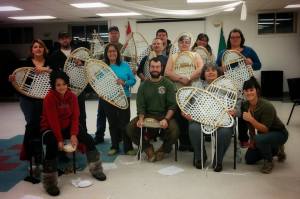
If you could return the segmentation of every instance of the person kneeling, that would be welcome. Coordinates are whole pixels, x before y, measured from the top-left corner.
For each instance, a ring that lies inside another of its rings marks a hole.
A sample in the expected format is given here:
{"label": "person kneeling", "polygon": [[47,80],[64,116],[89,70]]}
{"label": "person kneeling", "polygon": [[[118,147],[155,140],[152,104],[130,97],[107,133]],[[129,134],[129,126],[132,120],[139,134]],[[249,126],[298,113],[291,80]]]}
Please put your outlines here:
{"label": "person kneeling", "polygon": [[[279,119],[275,109],[273,105],[268,101],[264,99],[260,96],[261,89],[256,79],[253,77],[244,83],[243,88],[244,95],[246,100],[242,104],[243,119],[247,122],[252,141],[246,153],[245,158],[247,164],[254,164],[263,158],[264,162],[262,169],[261,167],[261,172],[267,174],[271,173],[274,166],[273,160],[273,156],[277,154],[278,160],[280,162],[285,160],[286,156],[283,149],[283,146],[286,142],[288,138],[288,132],[281,120]],[[257,134],[254,132],[257,131]]]}
{"label": "person kneeling", "polygon": [[43,144],[46,145],[46,151],[43,168],[43,185],[48,194],[54,196],[59,195],[60,191],[57,185],[57,160],[58,152],[63,150],[64,146],[64,140],[68,139],[75,150],[80,142],[85,146],[87,159],[89,165],[89,169],[93,177],[101,181],[107,180],[105,174],[103,173],[102,164],[100,160],[100,154],[95,147],[93,139],[90,135],[85,132],[79,124],[79,108],[77,98],[68,87],[69,83],[69,77],[63,72],[52,72],[50,78],[51,89],[46,96],[43,103],[43,110],[41,124],[41,128],[43,135]]}
{"label": "person kneeling", "polygon": [[172,118],[176,109],[175,91],[175,87],[173,83],[164,77],[161,76],[161,72],[162,68],[160,60],[157,58],[152,58],[149,63],[149,70],[151,77],[149,80],[145,80],[141,85],[138,90],[137,97],[137,112],[138,116],[129,123],[127,127],[127,134],[132,140],[135,144],[139,145],[140,139],[140,128],[144,128],[144,118],[152,118],[159,121],[159,126],[162,130],[162,134],[163,143],[161,147],[155,152],[152,144],[150,144],[150,137],[156,137],[152,134],[146,133],[142,138],[142,150],[145,151],[148,160],[152,162],[163,159],[165,153],[170,153],[172,149],[172,145],[177,141],[179,134],[179,130],[177,125],[174,119]]}

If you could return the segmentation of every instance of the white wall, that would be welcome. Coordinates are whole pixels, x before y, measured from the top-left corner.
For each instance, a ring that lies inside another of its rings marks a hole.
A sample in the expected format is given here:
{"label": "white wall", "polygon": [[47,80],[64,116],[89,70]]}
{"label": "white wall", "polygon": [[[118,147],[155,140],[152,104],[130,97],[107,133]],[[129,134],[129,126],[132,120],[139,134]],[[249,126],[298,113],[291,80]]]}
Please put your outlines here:
{"label": "white wall", "polygon": [[[132,31],[139,31],[144,35],[148,42],[151,42],[155,35],[156,30],[160,28],[165,28],[169,34],[169,38],[173,41],[178,33],[186,31],[193,33],[195,38],[199,32],[206,32],[210,38],[210,44],[215,55],[217,53],[220,33],[220,26],[215,28],[214,23],[223,22],[223,26],[225,41],[231,29],[238,28],[242,30],[245,36],[246,40],[245,44],[252,47],[257,53],[262,63],[262,70],[284,70],[284,91],[288,91],[287,87],[286,78],[300,77],[300,18],[298,21],[297,27],[298,33],[292,34],[257,35],[257,15],[248,15],[247,20],[244,22],[239,20],[239,15],[227,14],[207,17],[206,21],[181,22],[169,23],[153,23],[137,24],[135,20],[123,18],[121,19],[116,18],[114,19],[108,20],[108,26],[115,25],[119,27],[121,37],[120,38],[121,43],[125,43],[126,36],[125,33],[128,20],[130,21]],[[46,24],[34,24],[34,35],[36,38],[56,40],[58,31],[68,31],[68,23],[57,23],[53,24],[50,23]],[[0,45],[0,49],[9,48],[16,52],[20,56],[18,57],[26,56],[28,51],[28,45]],[[255,72],[256,77],[260,80],[260,72]],[[136,88],[132,90],[136,93]],[[297,15],[300,16],[300,11]]]}
{"label": "white wall", "polygon": [[155,35],[157,30],[162,28],[167,30],[168,34],[168,38],[173,42],[177,39],[178,35],[179,35],[183,32],[187,32],[192,34],[193,36],[192,40],[194,42],[197,36],[200,32],[205,32],[205,28],[206,22],[204,21],[186,21],[182,22],[171,22],[151,23],[138,23],[136,26],[136,31],[141,33],[146,39],[150,44],[155,37]]}

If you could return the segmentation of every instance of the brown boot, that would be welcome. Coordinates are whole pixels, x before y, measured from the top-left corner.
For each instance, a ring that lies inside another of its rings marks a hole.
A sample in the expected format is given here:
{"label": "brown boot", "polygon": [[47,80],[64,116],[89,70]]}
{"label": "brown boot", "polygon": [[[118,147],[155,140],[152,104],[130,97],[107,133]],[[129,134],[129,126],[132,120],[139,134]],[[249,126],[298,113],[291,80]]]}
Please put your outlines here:
{"label": "brown boot", "polygon": [[144,150],[147,156],[148,161],[153,162],[156,160],[155,153],[154,152],[153,145],[150,146]]}
{"label": "brown boot", "polygon": [[159,161],[161,161],[164,157],[165,153],[163,149],[163,145],[161,145],[159,149],[155,152],[156,156],[156,160]]}
{"label": "brown boot", "polygon": [[270,174],[272,172],[274,165],[272,161],[264,160],[264,164],[262,168],[261,167],[261,172],[266,174]]}
{"label": "brown boot", "polygon": [[284,162],[286,159],[286,154],[284,149],[284,145],[281,145],[278,150],[277,157],[279,162]]}

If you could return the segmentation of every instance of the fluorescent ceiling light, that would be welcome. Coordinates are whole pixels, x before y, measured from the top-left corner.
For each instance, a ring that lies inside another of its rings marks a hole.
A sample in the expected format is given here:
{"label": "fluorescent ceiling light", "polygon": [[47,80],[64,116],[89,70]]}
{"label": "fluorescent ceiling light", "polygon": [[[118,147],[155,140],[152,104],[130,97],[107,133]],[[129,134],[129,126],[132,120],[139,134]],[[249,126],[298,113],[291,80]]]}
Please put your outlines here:
{"label": "fluorescent ceiling light", "polygon": [[11,6],[0,6],[0,11],[13,11],[24,10],[22,9],[17,7]]}
{"label": "fluorescent ceiling light", "polygon": [[210,3],[223,2],[227,2],[240,1],[238,0],[187,0],[187,3]]}
{"label": "fluorescent ceiling light", "polygon": [[97,2],[93,3],[82,3],[70,4],[71,6],[79,8],[94,8],[105,7],[109,7],[108,5],[100,2]]}
{"label": "fluorescent ceiling light", "polygon": [[290,4],[292,5],[288,5],[283,8],[300,8],[300,4]]}
{"label": "fluorescent ceiling light", "polygon": [[233,7],[231,8],[225,9],[224,11],[226,12],[230,12],[235,10],[235,7]]}
{"label": "fluorescent ceiling light", "polygon": [[97,13],[96,15],[104,17],[108,17],[119,16],[134,16],[141,15],[140,13],[132,12],[124,12],[120,13]]}
{"label": "fluorescent ceiling light", "polygon": [[33,20],[48,19],[54,19],[57,17],[49,16],[17,16],[15,17],[9,17],[7,18],[18,20]]}

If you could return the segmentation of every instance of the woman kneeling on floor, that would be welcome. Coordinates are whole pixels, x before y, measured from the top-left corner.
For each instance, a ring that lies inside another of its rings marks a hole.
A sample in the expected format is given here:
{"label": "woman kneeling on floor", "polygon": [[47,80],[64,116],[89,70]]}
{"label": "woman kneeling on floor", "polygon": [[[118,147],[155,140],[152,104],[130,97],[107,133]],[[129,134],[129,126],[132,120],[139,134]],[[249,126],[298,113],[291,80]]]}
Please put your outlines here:
{"label": "woman kneeling on floor", "polygon": [[50,78],[51,89],[46,96],[43,102],[43,112],[42,116],[41,127],[43,134],[43,144],[46,145],[46,152],[43,167],[43,185],[48,194],[54,196],[59,195],[60,192],[57,186],[57,160],[58,151],[62,151],[64,147],[64,139],[70,139],[71,146],[76,149],[79,143],[81,143],[85,146],[87,159],[89,165],[89,169],[94,178],[101,181],[107,180],[103,171],[99,153],[95,147],[93,139],[90,135],[81,130],[79,123],[79,108],[77,98],[68,87],[69,83],[69,77],[63,72],[52,72]]}
{"label": "woman kneeling on floor", "polygon": [[[243,86],[243,90],[246,101],[242,103],[243,120],[244,120],[248,123],[249,133],[252,138],[250,146],[247,151],[245,158],[247,164],[254,164],[261,159],[265,160],[262,169],[261,167],[261,172],[266,174],[271,173],[274,166],[273,161],[273,157],[275,154],[278,158],[278,161],[284,161],[286,157],[283,148],[283,144],[287,141],[288,137],[288,132],[284,125],[278,117],[275,109],[273,105],[268,101],[260,97],[260,92],[261,90],[259,85],[254,77],[249,80],[245,82]],[[257,131],[257,134],[254,132]]]}

